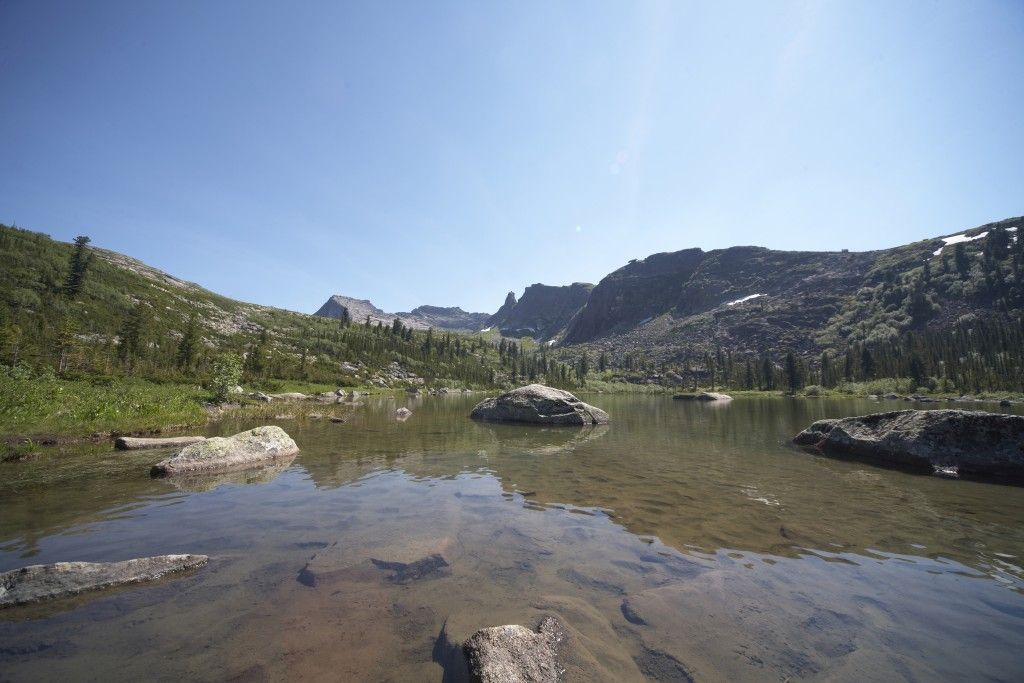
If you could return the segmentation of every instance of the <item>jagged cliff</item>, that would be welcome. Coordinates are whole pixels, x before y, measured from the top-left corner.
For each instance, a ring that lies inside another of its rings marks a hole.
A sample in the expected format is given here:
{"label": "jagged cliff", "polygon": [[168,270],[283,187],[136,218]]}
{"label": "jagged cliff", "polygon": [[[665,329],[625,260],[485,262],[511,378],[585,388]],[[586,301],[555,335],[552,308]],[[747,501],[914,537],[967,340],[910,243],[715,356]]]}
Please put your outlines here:
{"label": "jagged cliff", "polygon": [[538,283],[526,288],[522,297],[517,301],[511,291],[504,304],[498,312],[487,321],[488,327],[497,327],[505,336],[530,336],[540,340],[549,340],[560,334],[585,304],[594,286],[588,283],[575,283],[565,286],[551,286]]}

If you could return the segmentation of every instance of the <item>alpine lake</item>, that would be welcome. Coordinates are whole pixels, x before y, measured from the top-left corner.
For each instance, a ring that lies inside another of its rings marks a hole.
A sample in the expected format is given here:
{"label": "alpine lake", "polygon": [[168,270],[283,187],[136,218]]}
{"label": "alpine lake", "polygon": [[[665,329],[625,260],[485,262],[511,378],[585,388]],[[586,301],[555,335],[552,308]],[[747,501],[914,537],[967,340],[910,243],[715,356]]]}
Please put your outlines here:
{"label": "alpine lake", "polygon": [[[148,469],[168,451],[116,452],[106,443],[48,449],[30,461],[0,464],[0,571],[54,561],[109,561],[173,553],[209,554],[209,566],[149,583],[0,611],[0,681],[155,680],[459,681],[466,675],[459,644],[480,627],[517,623],[532,627],[547,613],[563,621],[573,648],[563,664],[567,680],[764,681],[1021,681],[1024,673],[1024,487],[951,480],[810,454],[791,445],[790,439],[814,420],[906,408],[906,403],[852,399],[739,398],[725,404],[673,401],[670,396],[578,395],[610,413],[611,425],[580,429],[476,423],[467,418],[479,394],[416,397],[362,397],[342,424],[308,420],[277,421],[302,448],[296,459],[274,467],[199,478],[151,479]],[[234,434],[257,424],[229,419],[209,426],[207,434]],[[393,415],[403,405],[414,412],[405,422]]]}

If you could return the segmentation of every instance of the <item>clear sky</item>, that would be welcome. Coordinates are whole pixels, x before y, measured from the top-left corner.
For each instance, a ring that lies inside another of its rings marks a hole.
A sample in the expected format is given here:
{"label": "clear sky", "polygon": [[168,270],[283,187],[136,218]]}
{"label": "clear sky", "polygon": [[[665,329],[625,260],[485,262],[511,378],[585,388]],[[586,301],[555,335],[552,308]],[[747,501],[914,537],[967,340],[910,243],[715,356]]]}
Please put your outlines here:
{"label": "clear sky", "polygon": [[900,244],[1024,213],[1024,1],[918,2],[525,2],[138,2],[0,0],[0,220],[68,240],[79,234],[229,296],[303,311],[314,311],[331,292],[363,297],[392,312],[425,303],[492,312],[511,291],[533,283],[593,282],[632,258],[685,248],[755,244],[784,249],[870,249]]}

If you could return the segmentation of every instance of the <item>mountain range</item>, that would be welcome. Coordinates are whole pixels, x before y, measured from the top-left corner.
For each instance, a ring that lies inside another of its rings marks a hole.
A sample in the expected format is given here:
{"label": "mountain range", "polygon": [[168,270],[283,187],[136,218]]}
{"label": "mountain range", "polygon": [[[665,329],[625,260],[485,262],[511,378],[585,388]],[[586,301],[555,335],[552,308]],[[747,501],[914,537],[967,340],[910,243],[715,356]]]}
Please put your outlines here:
{"label": "mountain range", "polygon": [[[369,302],[335,295],[316,314],[337,318],[345,308],[354,322],[369,318],[388,324],[397,316],[413,328],[435,327],[454,330],[498,331],[506,337],[528,337],[557,346],[590,345],[615,352],[641,351],[657,360],[678,360],[681,350],[704,350],[718,346],[745,352],[784,348],[808,353],[853,342],[882,340],[908,330],[950,326],[963,315],[1020,308],[1021,290],[1013,275],[1019,263],[1016,231],[1024,218],[1018,217],[976,227],[954,235],[927,239],[894,248],[862,252],[844,250],[824,252],[773,250],[753,245],[707,251],[697,248],[656,254],[631,262],[602,278],[598,284],[576,283],[567,286],[529,285],[519,300],[511,291],[495,314],[467,313],[461,309],[421,306],[408,313],[386,314]],[[1003,270],[990,266],[1006,260]]]}

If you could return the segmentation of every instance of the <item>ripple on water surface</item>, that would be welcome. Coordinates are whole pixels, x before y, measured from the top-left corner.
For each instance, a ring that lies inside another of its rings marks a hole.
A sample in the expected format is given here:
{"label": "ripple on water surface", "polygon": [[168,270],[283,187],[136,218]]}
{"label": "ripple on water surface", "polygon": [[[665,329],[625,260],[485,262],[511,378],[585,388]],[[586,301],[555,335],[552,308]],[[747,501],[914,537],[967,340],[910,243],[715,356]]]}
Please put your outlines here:
{"label": "ripple on water surface", "polygon": [[[11,680],[65,679],[440,680],[459,676],[457,643],[484,625],[536,622],[544,613],[557,613],[567,626],[575,655],[565,662],[570,680],[764,680],[794,678],[840,680],[1020,680],[1024,665],[1024,489],[919,476],[809,455],[786,445],[790,437],[816,418],[877,410],[879,403],[740,399],[721,409],[651,397],[594,397],[614,415],[612,425],[584,430],[477,424],[465,418],[473,401],[461,397],[402,399],[415,413],[405,423],[392,420],[395,400],[369,401],[344,424],[282,423],[304,450],[287,467],[203,480],[152,480],[147,476],[153,453],[115,453],[93,446],[2,467],[0,478],[0,571],[31,563],[76,559],[102,561],[154,554],[194,552],[212,556],[209,568],[180,578],[0,615],[0,671]],[[223,424],[211,431],[232,432],[251,425]]]}

